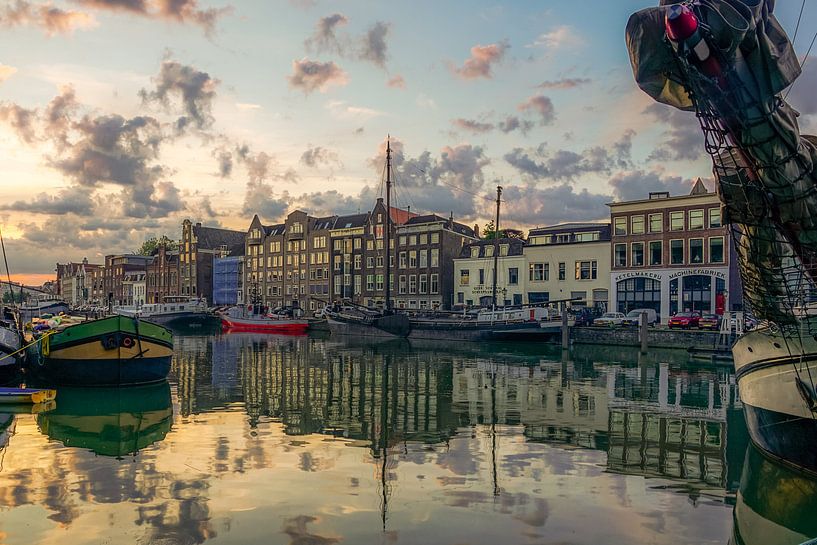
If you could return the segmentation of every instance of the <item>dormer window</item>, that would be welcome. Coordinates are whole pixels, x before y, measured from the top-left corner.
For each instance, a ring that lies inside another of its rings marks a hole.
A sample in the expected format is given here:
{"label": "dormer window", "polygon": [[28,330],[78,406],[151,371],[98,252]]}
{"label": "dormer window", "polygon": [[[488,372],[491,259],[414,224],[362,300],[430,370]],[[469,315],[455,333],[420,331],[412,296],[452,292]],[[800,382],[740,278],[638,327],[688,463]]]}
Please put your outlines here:
{"label": "dormer window", "polygon": [[500,256],[507,256],[509,251],[509,245],[507,244],[503,244],[501,245],[500,246]]}
{"label": "dormer window", "polygon": [[486,246],[485,249],[485,255],[486,257],[490,257],[494,255],[494,247],[492,246]]}
{"label": "dormer window", "polygon": [[471,248],[471,257],[474,258],[478,258],[479,256],[479,247],[476,246]]}

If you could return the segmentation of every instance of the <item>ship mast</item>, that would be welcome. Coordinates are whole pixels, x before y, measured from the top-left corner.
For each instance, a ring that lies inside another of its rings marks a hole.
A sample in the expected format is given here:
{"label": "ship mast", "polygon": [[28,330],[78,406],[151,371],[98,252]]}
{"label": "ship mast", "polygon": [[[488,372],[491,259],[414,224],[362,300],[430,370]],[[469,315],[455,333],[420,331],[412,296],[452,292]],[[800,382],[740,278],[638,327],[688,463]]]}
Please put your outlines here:
{"label": "ship mast", "polygon": [[385,310],[387,314],[391,309],[391,303],[390,298],[391,294],[390,283],[391,268],[390,264],[391,252],[390,244],[391,238],[391,208],[390,203],[391,179],[391,159],[390,136],[387,136],[386,165],[386,208],[385,237],[386,256],[385,263]]}
{"label": "ship mast", "polygon": [[496,217],[494,233],[494,250],[493,271],[492,294],[493,305],[494,309],[497,307],[497,277],[498,265],[499,243],[499,235],[500,207],[502,188],[501,186],[497,186],[496,209]]}

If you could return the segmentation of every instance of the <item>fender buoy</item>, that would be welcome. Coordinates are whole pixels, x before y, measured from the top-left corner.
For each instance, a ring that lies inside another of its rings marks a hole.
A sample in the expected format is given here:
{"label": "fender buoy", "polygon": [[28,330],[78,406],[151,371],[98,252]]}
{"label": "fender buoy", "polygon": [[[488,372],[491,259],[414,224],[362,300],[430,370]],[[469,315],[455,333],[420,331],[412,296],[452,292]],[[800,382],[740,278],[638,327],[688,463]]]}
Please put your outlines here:
{"label": "fender buoy", "polygon": [[44,335],[41,342],[42,342],[42,346],[41,350],[42,354],[44,357],[48,357],[50,354],[50,335],[45,334],[47,335]]}
{"label": "fender buoy", "polygon": [[119,343],[115,335],[109,335],[102,338],[101,341],[102,345],[105,350],[111,350],[117,348]]}

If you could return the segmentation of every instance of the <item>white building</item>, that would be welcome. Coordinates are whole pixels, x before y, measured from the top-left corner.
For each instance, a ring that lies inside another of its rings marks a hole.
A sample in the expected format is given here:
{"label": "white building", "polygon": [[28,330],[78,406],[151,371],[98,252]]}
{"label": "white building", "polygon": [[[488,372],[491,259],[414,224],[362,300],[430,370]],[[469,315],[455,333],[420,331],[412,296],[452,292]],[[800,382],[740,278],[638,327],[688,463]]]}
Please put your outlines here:
{"label": "white building", "polygon": [[[454,259],[454,308],[477,306],[491,307],[493,299],[493,280],[495,240],[482,240],[464,246],[459,258]],[[498,241],[499,253],[497,259],[497,306],[520,305],[525,302],[526,280],[526,267],[523,249],[526,243],[524,239],[504,238]]]}

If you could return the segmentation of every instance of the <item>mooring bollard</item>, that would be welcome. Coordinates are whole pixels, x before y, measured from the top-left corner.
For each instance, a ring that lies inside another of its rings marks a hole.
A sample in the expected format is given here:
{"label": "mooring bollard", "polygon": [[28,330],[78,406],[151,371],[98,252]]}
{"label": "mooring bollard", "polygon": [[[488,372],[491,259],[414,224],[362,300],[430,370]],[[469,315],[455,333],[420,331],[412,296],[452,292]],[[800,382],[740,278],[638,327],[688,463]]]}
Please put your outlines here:
{"label": "mooring bollard", "polygon": [[645,311],[640,314],[639,330],[640,336],[641,353],[646,353],[648,349],[648,315]]}
{"label": "mooring bollard", "polygon": [[561,321],[561,334],[562,342],[561,346],[563,350],[569,349],[569,339],[568,316],[567,310],[566,308],[562,310]]}

